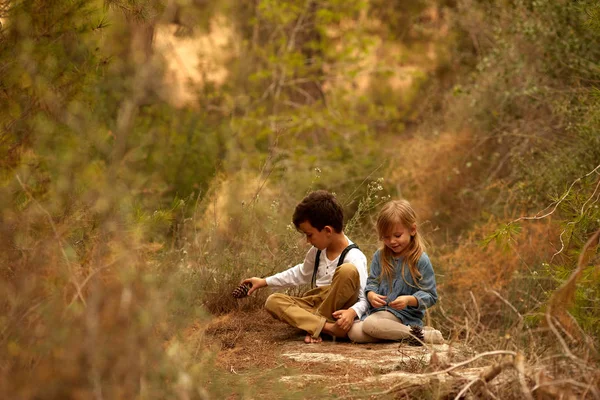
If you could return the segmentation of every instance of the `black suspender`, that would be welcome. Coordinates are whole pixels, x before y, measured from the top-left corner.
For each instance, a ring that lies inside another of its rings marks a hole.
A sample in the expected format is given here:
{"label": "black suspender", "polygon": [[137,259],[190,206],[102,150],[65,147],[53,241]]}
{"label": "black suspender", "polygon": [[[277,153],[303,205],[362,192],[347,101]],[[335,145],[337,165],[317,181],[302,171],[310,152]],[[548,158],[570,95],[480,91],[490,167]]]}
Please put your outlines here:
{"label": "black suspender", "polygon": [[[316,284],[316,278],[317,272],[319,265],[320,260],[321,250],[317,250],[314,269],[311,282],[311,287],[314,288]],[[341,253],[336,268],[343,264],[345,256],[350,250],[355,248],[358,249],[359,247],[355,244],[351,244],[345,248]]]}

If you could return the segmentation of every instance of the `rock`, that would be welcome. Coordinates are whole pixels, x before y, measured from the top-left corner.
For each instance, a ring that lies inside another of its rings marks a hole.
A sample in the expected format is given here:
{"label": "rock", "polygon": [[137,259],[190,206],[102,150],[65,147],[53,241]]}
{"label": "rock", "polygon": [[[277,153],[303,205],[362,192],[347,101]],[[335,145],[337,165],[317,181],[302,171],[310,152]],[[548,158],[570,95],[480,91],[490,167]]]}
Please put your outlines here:
{"label": "rock", "polygon": [[[448,365],[457,359],[466,359],[470,354],[469,350],[446,344],[422,346],[409,346],[405,344],[391,343],[357,344],[346,342],[325,342],[318,344],[306,344],[302,342],[286,343],[283,347],[281,356],[294,364],[298,362],[303,368],[310,369],[311,373],[280,377],[280,381],[297,386],[304,386],[308,382],[319,382],[328,387],[367,385],[378,383],[397,384],[405,381],[407,385],[426,383],[432,379],[420,375],[428,371],[434,353],[433,362],[435,369],[442,369],[442,365]],[[441,375],[434,378],[442,383],[447,379],[446,375]],[[475,369],[471,374],[475,377],[480,369]],[[465,378],[471,378],[470,371],[466,371]]]}

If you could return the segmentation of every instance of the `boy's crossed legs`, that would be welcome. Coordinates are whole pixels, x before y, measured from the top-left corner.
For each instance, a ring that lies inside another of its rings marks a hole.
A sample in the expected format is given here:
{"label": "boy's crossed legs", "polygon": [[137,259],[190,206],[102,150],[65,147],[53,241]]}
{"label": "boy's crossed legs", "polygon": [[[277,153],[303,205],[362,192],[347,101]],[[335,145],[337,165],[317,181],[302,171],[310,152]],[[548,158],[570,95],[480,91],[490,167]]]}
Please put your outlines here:
{"label": "boy's crossed legs", "polygon": [[320,336],[322,332],[338,337],[346,337],[347,331],[336,325],[336,321],[332,314],[337,310],[346,309],[355,304],[358,298],[358,291],[360,287],[359,273],[353,264],[345,263],[338,267],[334,274],[331,285],[319,287],[311,290],[302,297],[294,297],[278,293],[269,296],[265,305],[266,310],[274,317],[291,325],[307,332],[305,343],[318,343],[322,340]]}

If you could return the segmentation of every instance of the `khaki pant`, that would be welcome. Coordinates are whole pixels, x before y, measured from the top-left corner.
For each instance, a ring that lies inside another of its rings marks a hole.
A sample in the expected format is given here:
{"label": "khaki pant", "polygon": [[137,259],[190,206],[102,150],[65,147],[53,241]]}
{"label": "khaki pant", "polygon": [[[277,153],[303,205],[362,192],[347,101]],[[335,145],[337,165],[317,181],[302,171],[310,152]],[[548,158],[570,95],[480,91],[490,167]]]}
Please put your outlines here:
{"label": "khaki pant", "polygon": [[278,293],[273,294],[268,297],[265,306],[266,310],[275,318],[307,332],[314,338],[318,338],[326,322],[336,322],[332,315],[335,311],[348,308],[354,305],[358,298],[358,291],[360,287],[359,273],[353,264],[346,263],[336,268],[331,285],[318,287],[309,291],[302,297],[294,297]]}
{"label": "khaki pant", "polygon": [[[348,337],[353,341],[357,343],[367,343],[376,342],[384,340],[401,340],[411,337],[410,327],[406,326],[402,321],[389,311],[379,311],[370,315],[363,321],[355,322],[348,333]],[[424,343],[440,344],[444,342],[441,332],[431,327],[423,326]]]}

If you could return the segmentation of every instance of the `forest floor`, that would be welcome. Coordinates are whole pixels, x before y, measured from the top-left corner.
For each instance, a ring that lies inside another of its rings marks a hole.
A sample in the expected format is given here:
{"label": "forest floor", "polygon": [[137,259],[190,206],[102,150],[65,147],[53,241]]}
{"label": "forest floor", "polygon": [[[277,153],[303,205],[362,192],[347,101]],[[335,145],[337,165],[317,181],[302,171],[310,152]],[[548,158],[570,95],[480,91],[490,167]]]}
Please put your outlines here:
{"label": "forest floor", "polygon": [[[319,397],[330,395],[337,398],[376,398],[401,383],[403,387],[414,388],[431,382],[422,375],[441,370],[453,363],[470,357],[473,353],[464,346],[455,343],[422,347],[417,347],[402,343],[355,344],[347,340],[334,340],[327,336],[321,344],[305,344],[303,332],[274,319],[263,310],[252,312],[235,312],[215,318],[205,329],[205,339],[207,344],[217,351],[216,364],[219,369],[237,375],[250,385],[257,386],[268,382],[270,386],[275,383],[291,393],[309,390],[313,387],[319,392],[313,395]],[[460,371],[463,378],[470,380],[477,377],[482,368],[467,368]],[[436,383],[443,383],[445,378],[453,379],[456,375],[438,374]]]}

